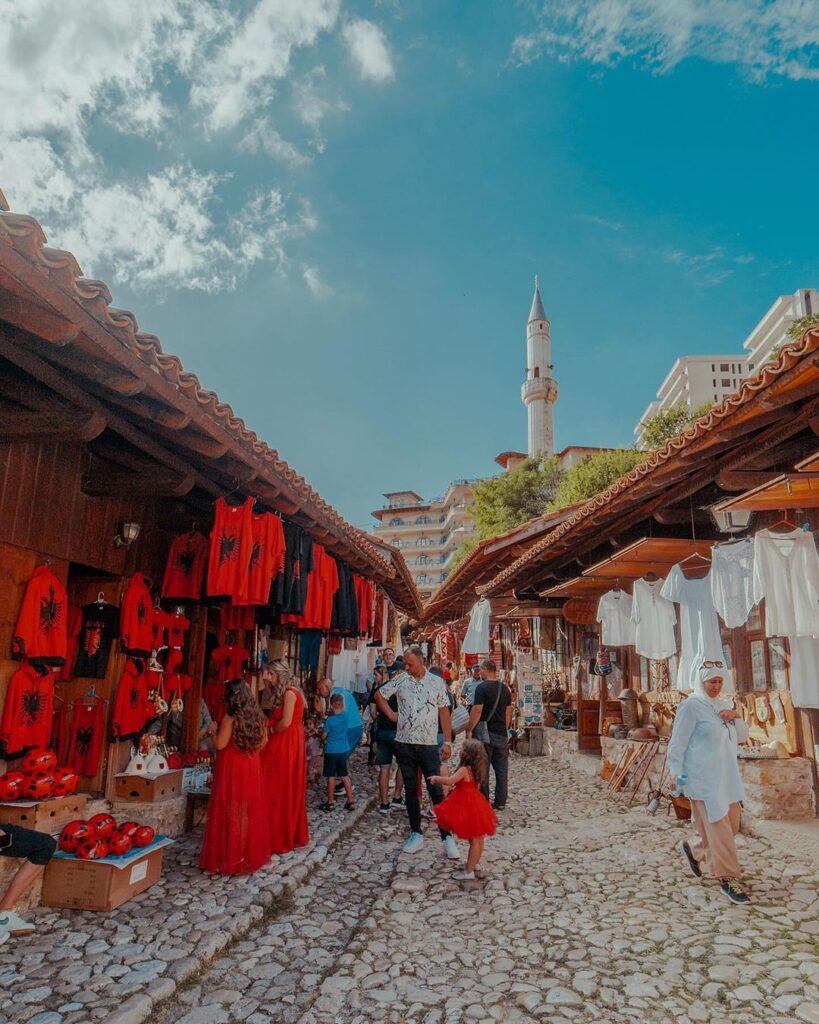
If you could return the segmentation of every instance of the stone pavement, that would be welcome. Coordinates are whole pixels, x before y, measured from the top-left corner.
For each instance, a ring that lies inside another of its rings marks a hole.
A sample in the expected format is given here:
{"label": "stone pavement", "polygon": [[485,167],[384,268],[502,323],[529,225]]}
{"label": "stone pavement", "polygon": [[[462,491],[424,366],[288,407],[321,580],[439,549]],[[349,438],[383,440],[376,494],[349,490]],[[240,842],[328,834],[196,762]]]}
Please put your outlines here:
{"label": "stone pavement", "polygon": [[[819,894],[813,866],[789,857],[764,838],[739,837],[740,855],[754,904],[746,909],[727,904],[712,880],[698,881],[689,876],[675,847],[686,826],[605,800],[598,780],[545,760],[514,758],[512,765],[512,797],[497,837],[488,843],[480,881],[457,884],[432,828],[421,853],[411,858],[397,852],[407,826],[402,812],[383,818],[371,809],[345,834],[287,900],[265,906],[261,899],[281,870],[278,864],[267,889],[254,880],[232,881],[185,876],[186,890],[168,888],[145,916],[154,938],[142,929],[144,902],[124,909],[113,924],[91,915],[74,915],[54,948],[54,933],[23,941],[38,950],[36,959],[0,951],[24,978],[11,984],[12,1004],[0,1003],[0,1017],[50,1024],[101,1019],[110,1013],[110,996],[138,995],[107,1018],[114,1024],[137,1024],[150,1012],[151,1024],[354,1024],[385,1021],[394,1024],[545,1021],[551,1024],[698,1024],[819,1024]],[[82,1010],[67,1010],[64,1003],[94,993]],[[230,933],[238,909],[247,927]],[[334,828],[344,812],[336,811],[322,828]],[[100,934],[116,942],[115,951],[101,947]],[[214,959],[197,963],[204,943]],[[163,928],[160,907],[173,916]],[[49,990],[29,1000],[33,986]]]}

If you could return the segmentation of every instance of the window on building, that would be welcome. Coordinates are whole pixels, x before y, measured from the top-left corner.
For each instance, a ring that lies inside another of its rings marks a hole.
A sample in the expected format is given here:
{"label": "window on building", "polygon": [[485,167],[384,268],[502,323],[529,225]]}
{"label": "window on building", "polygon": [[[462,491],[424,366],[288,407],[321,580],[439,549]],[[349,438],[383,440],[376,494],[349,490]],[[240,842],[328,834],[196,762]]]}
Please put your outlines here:
{"label": "window on building", "polygon": [[716,366],[715,364],[711,364],[712,372],[715,372],[716,370]]}
{"label": "window on building", "polygon": [[426,516],[427,515],[423,515],[416,518],[415,522],[417,525],[421,525],[430,523],[431,521],[430,517]]}
{"label": "window on building", "polygon": [[728,378],[722,378],[721,381],[721,386],[724,388],[729,388],[731,385],[731,380]]}
{"label": "window on building", "polygon": [[725,372],[729,371],[729,364],[727,363],[721,363],[720,366],[720,370],[721,372]]}
{"label": "window on building", "polygon": [[404,525],[403,519],[399,518],[395,518],[390,521],[389,526],[400,526]]}
{"label": "window on building", "polygon": [[714,379],[712,381],[712,385],[715,389],[717,386],[717,381],[718,380]]}
{"label": "window on building", "polygon": [[749,363],[749,371],[751,371],[754,369],[754,365],[753,363]]}

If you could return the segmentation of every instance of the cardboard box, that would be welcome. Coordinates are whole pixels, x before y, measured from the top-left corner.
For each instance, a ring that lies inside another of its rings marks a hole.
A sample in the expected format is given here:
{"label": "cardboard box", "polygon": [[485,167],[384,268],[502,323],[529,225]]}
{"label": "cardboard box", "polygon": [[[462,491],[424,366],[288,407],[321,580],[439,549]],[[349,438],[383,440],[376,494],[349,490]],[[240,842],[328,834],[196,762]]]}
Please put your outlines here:
{"label": "cardboard box", "polygon": [[83,910],[110,911],[151,887],[161,878],[164,847],[173,841],[166,837],[157,837],[149,847],[136,850],[122,858],[107,858],[100,860],[83,860],[62,852],[56,853],[45,869],[42,891],[42,904],[51,907]]}
{"label": "cardboard box", "polygon": [[87,794],[78,793],[70,796],[52,798],[40,801],[18,801],[0,804],[0,824],[12,824],[38,831],[55,834],[61,831],[62,827],[70,821],[86,817]]}
{"label": "cardboard box", "polygon": [[139,802],[155,802],[181,795],[184,771],[180,769],[170,772],[154,775],[130,775],[120,774],[115,776],[115,796],[116,800]]}

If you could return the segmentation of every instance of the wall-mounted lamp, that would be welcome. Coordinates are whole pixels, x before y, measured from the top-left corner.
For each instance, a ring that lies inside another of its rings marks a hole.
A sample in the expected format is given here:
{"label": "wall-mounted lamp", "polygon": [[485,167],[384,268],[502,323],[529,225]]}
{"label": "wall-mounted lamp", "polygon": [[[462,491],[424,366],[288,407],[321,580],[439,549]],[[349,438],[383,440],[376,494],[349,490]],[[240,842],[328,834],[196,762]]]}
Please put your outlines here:
{"label": "wall-mounted lamp", "polygon": [[742,532],[748,529],[754,512],[747,510],[719,510],[713,507],[710,510],[717,527],[721,532],[730,533],[735,533]]}
{"label": "wall-mounted lamp", "polygon": [[120,527],[120,531],[114,538],[113,544],[117,548],[124,547],[128,547],[136,541],[140,533],[140,524],[132,522],[123,522]]}

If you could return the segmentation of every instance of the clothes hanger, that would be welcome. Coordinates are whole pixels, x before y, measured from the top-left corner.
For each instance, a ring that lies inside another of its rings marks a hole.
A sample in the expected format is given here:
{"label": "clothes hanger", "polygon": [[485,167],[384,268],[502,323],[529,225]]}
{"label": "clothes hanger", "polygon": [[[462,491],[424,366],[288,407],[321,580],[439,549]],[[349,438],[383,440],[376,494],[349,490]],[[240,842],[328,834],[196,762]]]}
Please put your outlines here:
{"label": "clothes hanger", "polygon": [[94,603],[101,607],[108,603],[102,591],[100,591]]}
{"label": "clothes hanger", "polygon": [[797,525],[789,519],[787,511],[783,510],[783,518],[768,527],[768,532],[772,532],[783,526],[788,528],[790,530],[794,530],[798,529]]}
{"label": "clothes hanger", "polygon": [[659,578],[657,574],[653,571],[649,571],[644,574],[644,580],[647,582],[657,582]]}

